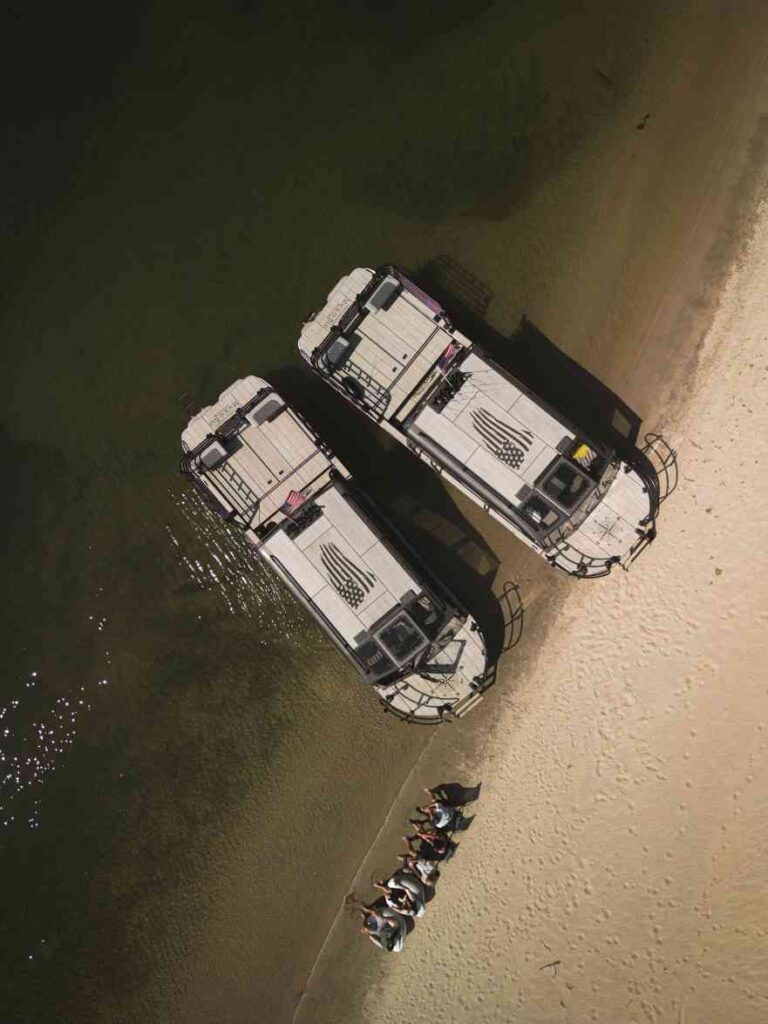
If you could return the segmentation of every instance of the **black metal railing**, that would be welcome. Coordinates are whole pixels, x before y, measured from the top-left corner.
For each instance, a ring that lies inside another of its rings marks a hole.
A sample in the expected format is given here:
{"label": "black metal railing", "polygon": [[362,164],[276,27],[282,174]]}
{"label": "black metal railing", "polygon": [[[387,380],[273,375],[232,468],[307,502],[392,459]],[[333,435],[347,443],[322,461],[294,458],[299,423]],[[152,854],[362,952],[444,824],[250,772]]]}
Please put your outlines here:
{"label": "black metal railing", "polygon": [[319,361],[333,341],[348,330],[365,315],[363,308],[364,304],[388,274],[382,267],[374,273],[371,280],[352,302],[339,319],[337,324],[331,327],[324,338],[312,352],[310,356],[311,365],[324,376],[328,376],[319,365]]}
{"label": "black metal railing", "polygon": [[219,487],[214,479],[207,474],[205,481],[194,465],[200,456],[210,445],[216,439],[215,435],[210,435],[194,448],[183,453],[180,465],[180,472],[190,480],[210,508],[225,521],[230,521],[238,517],[239,513],[229,496]]}
{"label": "black metal railing", "polygon": [[550,563],[565,572],[578,578],[596,578],[607,575],[617,563],[626,569],[656,537],[656,523],[661,505],[676,488],[679,478],[676,452],[660,434],[647,433],[643,447],[625,455],[626,471],[634,470],[641,479],[649,500],[649,514],[640,522],[644,529],[625,557],[615,556],[605,559],[584,555],[565,538],[547,558]]}
{"label": "black metal railing", "polygon": [[615,565],[620,564],[620,556],[613,556],[605,558],[589,556],[580,551],[567,541],[566,541],[552,553],[545,555],[548,562],[553,566],[570,575],[580,579],[591,579],[603,577],[609,574]]}
{"label": "black metal railing", "polygon": [[[392,703],[392,698],[383,697],[380,693],[379,698],[384,710],[399,719],[410,724],[425,725],[432,725],[446,719],[458,702],[458,698],[451,698],[435,697],[414,688],[412,683],[408,682],[396,690],[396,697],[408,706],[408,710],[399,707]],[[434,708],[435,715],[429,718],[416,712],[425,707]],[[413,691],[414,697],[409,696],[409,691]]]}
{"label": "black metal railing", "polygon": [[677,462],[677,452],[668,443],[663,436],[657,433],[647,433],[644,438],[644,445],[640,450],[650,462],[658,482],[658,504],[661,505],[675,490],[679,481],[679,472]]}
{"label": "black metal railing", "polygon": [[378,268],[379,270],[396,278],[402,285],[404,289],[412,294],[432,311],[435,319],[440,318],[446,318],[446,314],[439,302],[426,293],[394,266]]}
{"label": "black metal railing", "polygon": [[234,509],[228,508],[220,501],[215,496],[197,475],[192,472],[188,472],[182,469],[182,473],[188,478],[197,491],[206,506],[213,512],[226,522],[230,521],[235,517],[236,513]]}
{"label": "black metal railing", "polygon": [[[274,484],[261,496],[260,505],[280,487],[290,480],[292,476],[308,463],[312,461],[318,453],[316,451],[305,457],[302,461],[292,468],[287,477],[281,478]],[[310,486],[327,473],[328,467],[326,466],[307,483],[302,485],[299,489],[303,491]],[[255,518],[258,511],[257,507],[246,526],[253,527]],[[313,499],[318,495],[312,495]]]}
{"label": "black metal railing", "polygon": [[501,594],[498,599],[499,606],[502,612],[503,622],[503,636],[500,654],[506,653],[518,644],[522,635],[524,623],[524,606],[519,586],[508,579],[504,584]]}
{"label": "black metal railing", "polygon": [[[351,359],[343,365],[344,375],[357,381],[364,396],[358,404],[365,405],[367,409],[377,420],[381,419],[389,404],[390,398],[390,391],[359,366]],[[357,388],[343,388],[352,400],[356,402],[356,394]],[[342,387],[344,387],[344,382],[342,378]]]}
{"label": "black metal railing", "polygon": [[[180,472],[190,480],[211,509],[225,521],[236,519],[245,528],[253,527],[262,502],[287,481],[296,472],[311,461],[319,451],[331,462],[333,456],[329,448],[315,432],[303,416],[283,403],[279,411],[290,411],[306,432],[317,448],[291,469],[289,476],[278,479],[259,499],[231,466],[223,476],[234,474],[238,479],[230,481],[241,503],[247,498],[244,507],[238,507],[238,502],[213,475],[217,468],[202,475],[197,468],[200,457],[213,442],[218,440],[225,445],[238,435],[247,423],[246,415],[269,394],[277,394],[269,384],[260,390],[237,410],[213,432],[208,435],[193,449],[183,449],[180,465]],[[303,487],[309,487],[326,472],[325,468]]]}

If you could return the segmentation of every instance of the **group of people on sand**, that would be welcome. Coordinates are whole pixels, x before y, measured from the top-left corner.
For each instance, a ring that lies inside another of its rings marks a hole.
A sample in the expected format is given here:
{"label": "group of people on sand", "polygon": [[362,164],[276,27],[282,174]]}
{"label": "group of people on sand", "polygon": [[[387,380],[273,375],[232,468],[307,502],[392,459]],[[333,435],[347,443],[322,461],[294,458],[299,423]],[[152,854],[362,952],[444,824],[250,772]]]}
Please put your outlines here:
{"label": "group of people on sand", "polygon": [[402,836],[409,850],[397,857],[402,863],[388,879],[372,883],[383,894],[371,904],[357,903],[363,920],[362,933],[387,952],[399,952],[403,947],[405,936],[413,925],[414,919],[423,915],[429,897],[439,876],[439,864],[451,856],[455,849],[452,833],[462,814],[462,807],[449,803],[439,789],[426,789],[430,800],[416,811],[422,817],[409,819],[409,824],[413,826],[413,834]]}

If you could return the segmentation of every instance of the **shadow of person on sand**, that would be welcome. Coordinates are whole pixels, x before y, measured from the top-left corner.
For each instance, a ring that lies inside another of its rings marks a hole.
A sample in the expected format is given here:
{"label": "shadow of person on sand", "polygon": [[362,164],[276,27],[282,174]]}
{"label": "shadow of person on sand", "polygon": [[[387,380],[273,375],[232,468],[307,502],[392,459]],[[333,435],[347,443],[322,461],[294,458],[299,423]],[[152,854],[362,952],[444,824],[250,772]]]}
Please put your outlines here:
{"label": "shadow of person on sand", "polygon": [[463,807],[479,799],[482,783],[479,783],[475,786],[465,786],[457,782],[444,782],[432,788],[432,792],[440,796],[447,805],[454,807]]}
{"label": "shadow of person on sand", "polygon": [[458,811],[454,819],[452,826],[453,833],[466,831],[471,825],[474,820],[475,815],[467,816],[460,811]]}
{"label": "shadow of person on sand", "polygon": [[454,813],[450,822],[444,830],[449,837],[458,832],[467,831],[474,819],[475,815],[467,815],[463,812],[466,805],[475,801],[479,798],[482,783],[468,787],[456,782],[446,782],[430,788],[429,792],[447,806],[454,809]]}

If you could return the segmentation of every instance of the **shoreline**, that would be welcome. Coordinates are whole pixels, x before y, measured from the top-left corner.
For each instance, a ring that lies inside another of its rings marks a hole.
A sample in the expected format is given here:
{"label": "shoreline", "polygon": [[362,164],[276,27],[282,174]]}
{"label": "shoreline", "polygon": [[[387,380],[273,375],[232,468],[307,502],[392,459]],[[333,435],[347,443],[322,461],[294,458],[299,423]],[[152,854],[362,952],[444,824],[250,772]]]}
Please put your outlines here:
{"label": "shoreline", "polygon": [[[418,766],[418,785],[470,775],[484,749],[494,749],[498,716],[511,713],[511,736],[538,705],[536,682],[547,670],[539,661],[566,619],[576,595],[571,586],[453,490],[449,497],[500,560],[495,593],[506,578],[521,584],[528,617],[523,641],[501,666],[498,682],[472,716],[434,742],[385,723],[366,695],[353,691],[355,707],[338,723],[330,703],[346,699],[332,667],[314,684],[319,709],[277,755],[267,797],[258,778],[238,813],[222,824],[214,847],[196,872],[193,904],[204,913],[194,940],[180,953],[177,946],[149,995],[149,1016],[194,1022],[227,1012],[233,1020],[251,1015],[255,1004],[278,1020],[311,1024],[361,1019],[348,1006],[381,983],[387,967],[350,933],[340,908],[353,860],[363,889],[371,872],[388,868],[401,828],[398,808],[409,801],[409,784],[400,782],[400,767]],[[396,259],[405,251],[411,261],[452,252],[490,284],[493,294],[488,320],[510,324],[525,310],[561,348],[642,412],[649,428],[660,425],[650,410],[659,377],[695,349],[694,332],[678,337],[681,306],[696,304],[696,296],[673,297],[666,330],[653,337],[639,367],[633,365],[643,333],[649,334],[648,310],[664,297],[670,260],[657,264],[665,245],[687,248],[692,221],[706,201],[682,194],[673,175],[709,175],[722,158],[729,189],[743,162],[739,146],[722,156],[733,110],[748,121],[750,113],[739,108],[745,87],[733,78],[739,55],[735,36],[711,74],[727,69],[728,90],[710,85],[704,96],[694,96],[678,70],[676,48],[686,43],[685,58],[704,67],[709,59],[716,12],[676,12],[676,38],[662,40],[635,90],[606,109],[605,125],[502,221],[462,215],[436,224],[391,225],[386,241]],[[381,731],[394,770],[379,782],[358,778],[366,758],[365,744],[349,728]],[[694,250],[685,253],[694,278],[720,222],[708,209]],[[306,897],[285,906],[258,882],[266,871],[276,891],[306,887]],[[654,115],[646,133],[635,132],[636,109],[654,97]],[[659,200],[677,204],[669,224],[655,224]],[[123,1010],[126,1021],[146,1016],[147,1002]],[[711,122],[705,146],[695,143],[702,118]],[[464,852],[450,866],[450,877],[466,872]],[[666,144],[681,136],[668,170]],[[478,807],[477,837],[485,826],[482,798]],[[629,579],[644,572],[645,555]],[[729,264],[730,250],[720,257],[720,265]],[[660,231],[659,241],[645,227]]]}
{"label": "shoreline", "polygon": [[[296,1022],[432,1020],[437,999],[445,1021],[507,1021],[513,1009],[528,1023],[555,1019],[692,1022],[761,1021],[768,1001],[768,988],[760,970],[760,938],[768,907],[761,883],[760,838],[767,817],[754,789],[768,758],[764,721],[768,704],[759,669],[768,657],[765,629],[768,586],[752,552],[768,546],[768,488],[751,473],[768,427],[768,367],[764,360],[768,313],[760,286],[768,266],[768,206],[766,200],[747,254],[735,267],[705,345],[696,393],[676,424],[686,435],[681,485],[662,515],[660,536],[632,573],[594,594],[580,587],[561,608],[556,635],[532,657],[541,665],[484,735],[484,746],[454,771],[464,784],[484,783],[474,823],[443,874],[434,902],[399,957],[364,956],[349,923],[333,938]],[[454,754],[443,741],[423,766],[433,783]],[[389,851],[375,850],[358,875],[361,882],[373,861],[384,862]],[[726,413],[733,425],[724,441],[721,427]]]}
{"label": "shoreline", "polygon": [[[761,158],[765,148],[765,125],[759,111],[758,85],[765,80],[765,58],[754,59],[742,88],[744,105],[722,139],[720,155],[683,248],[684,255],[669,286],[663,291],[615,390],[636,404],[645,403],[644,426],[672,432],[673,448],[703,399],[691,385],[693,372],[701,388],[706,388],[722,354],[715,341],[724,303],[743,276],[744,251],[756,247],[754,233],[766,228],[768,217],[763,209],[759,224],[760,196],[766,188]],[[460,978],[462,962],[452,941],[447,944],[439,937],[440,923],[422,925],[416,953],[420,966],[404,966],[411,955],[380,960],[355,948],[342,909],[312,969],[311,978],[293,1017],[294,1024],[353,1021],[388,1022],[410,1012],[412,1020],[429,1019],[431,991],[438,992],[449,962]],[[550,637],[561,635],[590,610],[584,592],[572,592],[548,578],[543,606],[536,609],[535,637],[540,646],[532,651],[529,635],[525,653],[508,660],[484,708],[452,749],[431,752],[418,784],[434,783],[444,771],[468,785],[484,780],[491,760],[482,749],[498,748],[505,727],[514,738],[518,723],[509,716],[541,713],[535,679],[546,674]],[[468,899],[466,882],[453,879],[467,872],[465,850],[447,866],[435,904],[444,922],[452,918],[461,931],[483,930],[484,921],[445,912],[442,906],[457,896]],[[584,1019],[685,1020],[685,1003],[660,1010],[647,996],[637,995],[638,1007],[602,1006]],[[473,962],[474,978],[463,977],[479,1001],[470,1006],[456,989],[456,1020],[508,1020],[504,1015],[514,1004],[488,1006],[494,999],[477,991],[478,962]],[[660,537],[622,585],[639,597],[646,561],[676,542],[668,510],[661,515]],[[385,870],[396,848],[393,830],[368,851],[357,874],[357,885],[363,888],[374,867]],[[538,996],[525,1009],[525,1022],[555,1019],[541,1014],[567,1013],[565,998],[548,1006],[551,993]],[[482,796],[477,806],[477,831],[463,840],[473,848],[488,825]],[[526,596],[537,601],[543,579],[523,561],[532,578],[526,581]],[[503,973],[485,978],[490,993],[505,980]],[[506,726],[492,721],[491,702],[505,719]],[[741,1019],[750,1020],[750,1003],[759,998],[751,992]],[[683,451],[682,473],[696,451]],[[679,516],[680,494],[670,500],[670,508]],[[567,996],[575,985],[565,980],[559,994]],[[673,337],[672,356],[662,351]],[[522,686],[504,677],[523,676]],[[621,648],[629,664],[633,651]],[[502,865],[495,863],[495,877],[503,873]],[[438,748],[450,746],[442,736]],[[476,951],[474,934],[469,945]]]}
{"label": "shoreline", "polygon": [[[660,540],[628,576],[582,588],[558,576],[506,530],[304,371],[295,346],[301,319],[349,266],[394,263],[438,282],[440,266],[488,327],[501,362],[537,370],[537,342],[514,330],[521,315],[664,433],[711,367],[698,346],[747,225],[756,180],[768,160],[765,54],[768,6],[749,0],[732,10],[717,0],[521,3],[349,7],[221,5],[206,12],[133,10],[93,47],[70,17],[47,65],[64,69],[54,93],[39,75],[15,102],[7,172],[10,225],[4,436],[18,473],[6,499],[5,734],[5,874],[23,881],[8,894],[2,929],[8,951],[3,1021],[123,1024],[290,1021],[302,991],[301,1024],[377,1015],[393,1002],[388,974],[421,963],[439,996],[468,924],[467,953],[491,967],[488,998],[499,981],[482,886],[505,882],[507,960],[538,954],[535,927],[509,935],[525,916],[526,886],[555,922],[556,894],[570,898],[566,875],[546,879],[536,858],[588,843],[571,805],[581,806],[597,765],[612,778],[597,727],[603,706],[654,750],[678,712],[662,704],[658,737],[619,703],[605,679],[581,680],[584,657],[605,666],[618,619],[593,637],[590,623],[615,593],[643,600],[656,560],[691,538],[662,518]],[[306,418],[491,635],[494,595],[517,583],[526,607],[523,639],[499,665],[498,683],[471,716],[437,731],[413,729],[388,717],[315,622],[177,474],[179,433],[190,414],[249,369],[268,378]],[[347,890],[391,866],[407,811],[424,782],[483,781],[477,817],[404,958],[381,959],[339,913]],[[704,500],[689,458],[726,462],[737,477],[742,456],[724,456],[740,403],[721,411],[721,436],[684,454],[686,516],[716,529],[728,523],[727,500],[752,503],[721,469],[715,498]],[[658,639],[678,632],[695,651],[703,637],[678,616],[665,633],[651,607],[635,656],[652,659]],[[499,834],[517,859],[504,865],[488,850],[505,793],[523,833]],[[706,539],[688,559],[723,569],[703,594],[727,596],[732,570]],[[566,980],[583,987],[606,968],[590,955]],[[21,67],[36,25],[15,17]],[[665,768],[650,760],[623,788],[652,782]],[[569,801],[574,774],[563,751],[577,751],[584,787]],[[575,827],[565,837],[549,829],[552,806]],[[654,676],[633,707],[652,713]],[[564,631],[573,673],[557,675]],[[589,913],[601,887],[587,877],[595,892],[566,917]],[[730,642],[739,620],[708,627]],[[381,987],[381,1008],[362,1006]]]}

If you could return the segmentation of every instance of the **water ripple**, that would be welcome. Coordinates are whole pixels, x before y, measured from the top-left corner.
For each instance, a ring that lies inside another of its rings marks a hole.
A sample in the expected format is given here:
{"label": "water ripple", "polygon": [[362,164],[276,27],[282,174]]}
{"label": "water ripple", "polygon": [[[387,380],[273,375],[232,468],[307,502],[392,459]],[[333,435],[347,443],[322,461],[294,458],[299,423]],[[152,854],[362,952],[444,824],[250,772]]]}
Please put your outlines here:
{"label": "water ripple", "polygon": [[[255,557],[241,532],[230,527],[224,527],[221,521],[192,491],[170,491],[171,497],[183,521],[183,530],[175,530],[167,523],[165,529],[175,549],[177,560],[189,579],[203,590],[217,592],[232,616],[243,616],[261,625],[273,627],[281,636],[292,637],[305,624],[302,609],[272,572]],[[263,642],[268,643],[274,636],[264,635]]]}
{"label": "water ripple", "polygon": [[[0,708],[0,773],[0,822],[6,828],[18,820],[31,828],[39,828],[39,816],[41,787],[50,775],[58,769],[75,740],[79,716],[92,709],[85,685],[48,701],[37,689],[42,681],[37,671],[32,671],[24,685],[24,692]],[[25,796],[23,817],[19,816],[19,804]],[[104,678],[97,681],[96,686],[107,686],[108,680]]]}

